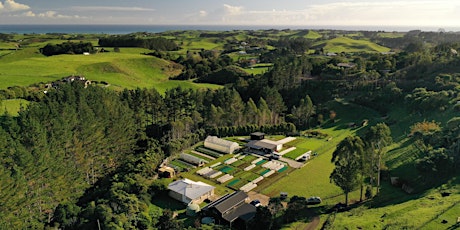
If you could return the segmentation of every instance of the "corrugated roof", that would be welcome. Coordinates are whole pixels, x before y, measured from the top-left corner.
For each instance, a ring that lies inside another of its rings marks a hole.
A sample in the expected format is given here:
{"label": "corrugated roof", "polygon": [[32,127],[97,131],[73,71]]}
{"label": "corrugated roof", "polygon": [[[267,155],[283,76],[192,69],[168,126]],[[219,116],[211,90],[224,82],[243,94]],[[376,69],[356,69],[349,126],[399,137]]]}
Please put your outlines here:
{"label": "corrugated roof", "polygon": [[168,189],[180,194],[184,195],[188,198],[192,200],[193,200],[200,197],[205,194],[213,190],[215,187],[212,186],[202,182],[197,182],[187,179],[183,179],[181,180],[175,181],[171,183],[168,185]]}
{"label": "corrugated roof", "polygon": [[225,215],[222,216],[224,219],[230,222],[232,222],[239,218],[245,221],[247,221],[253,218],[255,215],[257,211],[257,208],[254,206],[250,204],[245,203],[243,204]]}
{"label": "corrugated roof", "polygon": [[245,192],[241,191],[238,191],[233,193],[222,197],[214,202],[208,205],[208,209],[209,208],[215,207],[221,214],[223,214],[233,208],[239,204],[244,203],[245,199],[249,197],[248,196]]}
{"label": "corrugated roof", "polygon": [[264,148],[271,149],[276,149],[277,145],[279,145],[279,143],[271,141],[265,139],[263,140],[258,140],[250,141],[250,142],[246,144],[246,146],[251,148],[258,149]]}

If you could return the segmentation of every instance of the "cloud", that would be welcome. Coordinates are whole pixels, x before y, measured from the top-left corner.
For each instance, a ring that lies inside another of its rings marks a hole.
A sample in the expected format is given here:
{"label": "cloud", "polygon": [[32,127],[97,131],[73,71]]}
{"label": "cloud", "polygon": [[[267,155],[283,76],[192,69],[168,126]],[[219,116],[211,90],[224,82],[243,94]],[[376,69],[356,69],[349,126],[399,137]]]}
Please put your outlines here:
{"label": "cloud", "polygon": [[[72,16],[59,14],[58,12],[54,11],[47,11],[43,13],[39,13],[39,14],[35,16],[42,18],[55,19],[72,19],[81,18],[85,18],[78,15],[74,15]],[[36,15],[32,13],[31,15]]]}
{"label": "cloud", "polygon": [[224,10],[227,15],[237,15],[243,13],[243,10],[244,8],[240,6],[233,6],[226,4],[224,4]]}
{"label": "cloud", "polygon": [[31,11],[28,11],[24,13],[23,12],[22,16],[29,17],[34,17],[37,15]]}
{"label": "cloud", "polygon": [[155,11],[155,9],[138,7],[124,7],[106,6],[75,6],[70,8],[74,9],[72,10],[81,11],[126,11],[131,12],[150,11]]}
{"label": "cloud", "polygon": [[188,16],[186,21],[191,22],[218,24],[266,25],[360,25],[403,26],[407,25],[422,26],[454,26],[460,19],[460,2],[448,0],[425,0],[421,1],[409,0],[378,0],[374,1],[354,0],[345,0],[326,3],[311,4],[303,9],[280,9],[266,10],[248,9],[243,6],[236,6],[225,4],[213,11]]}
{"label": "cloud", "polygon": [[200,17],[204,17],[208,16],[208,13],[206,11],[202,10],[200,12],[199,10],[199,15]]}
{"label": "cloud", "polygon": [[31,8],[27,5],[15,2],[14,0],[5,0],[3,4],[0,0],[0,12],[7,12],[22,11],[30,9]]}

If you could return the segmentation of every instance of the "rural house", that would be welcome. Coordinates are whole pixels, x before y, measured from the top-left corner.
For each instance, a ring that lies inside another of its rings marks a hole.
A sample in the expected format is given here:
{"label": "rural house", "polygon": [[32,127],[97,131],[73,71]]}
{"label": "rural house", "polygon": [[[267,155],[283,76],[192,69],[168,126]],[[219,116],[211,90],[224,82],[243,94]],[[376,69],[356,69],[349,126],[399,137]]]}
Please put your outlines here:
{"label": "rural house", "polygon": [[209,198],[214,195],[214,191],[215,187],[199,181],[197,182],[187,179],[178,180],[173,182],[168,185],[169,192],[169,196],[186,204],[192,204],[190,203],[199,204],[205,200]]}
{"label": "rural house", "polygon": [[216,136],[209,136],[205,139],[204,143],[204,147],[221,152],[229,154],[232,154],[235,150],[239,149],[239,144],[235,142],[230,141],[219,138]]}

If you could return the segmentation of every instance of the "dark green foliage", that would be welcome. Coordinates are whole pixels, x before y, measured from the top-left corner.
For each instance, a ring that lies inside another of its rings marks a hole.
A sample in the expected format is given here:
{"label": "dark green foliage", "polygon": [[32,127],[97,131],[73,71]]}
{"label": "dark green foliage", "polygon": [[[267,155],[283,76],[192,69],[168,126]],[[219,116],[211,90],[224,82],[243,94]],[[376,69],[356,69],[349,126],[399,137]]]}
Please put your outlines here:
{"label": "dark green foliage", "polygon": [[148,38],[138,38],[133,35],[114,35],[108,37],[100,38],[98,42],[99,46],[110,47],[138,47],[145,48],[153,50],[162,51],[174,51],[180,48],[172,41],[168,39],[162,37]]}
{"label": "dark green foliage", "polygon": [[333,154],[331,162],[335,163],[335,167],[333,171],[330,176],[331,181],[342,189],[345,195],[345,204],[348,205],[348,193],[354,190],[361,183],[360,178],[360,174],[362,171],[361,161],[364,149],[364,144],[360,137],[353,137],[349,136],[340,142]]}
{"label": "dark green foliage", "polygon": [[[13,190],[2,190],[0,221],[10,223],[20,228],[25,227],[38,228],[51,219],[53,211],[60,202],[73,201],[82,194],[84,190],[125,161],[127,154],[131,152],[135,144],[132,114],[126,104],[120,102],[113,92],[97,87],[90,87],[85,89],[79,84],[63,85],[57,90],[49,93],[42,101],[32,104],[28,109],[21,112],[17,118],[2,117],[1,126],[5,128],[2,142],[6,145],[0,150],[2,157],[1,176],[2,186],[13,188]],[[70,221],[66,214],[62,214],[63,221],[67,223]],[[20,220],[29,220],[25,222]]]}
{"label": "dark green foliage", "polygon": [[40,49],[40,53],[41,53],[46,56],[49,56],[63,54],[83,54],[84,52],[88,52],[90,53],[94,51],[94,48],[91,42],[81,42],[77,43],[69,42],[64,42],[66,43],[59,44],[53,45],[55,44],[48,44],[44,47]]}
{"label": "dark green foliage", "polygon": [[228,66],[218,71],[212,73],[208,75],[202,75],[198,74],[198,76],[203,76],[198,79],[199,82],[210,83],[215,84],[226,85],[224,84],[236,83],[239,78],[246,78],[249,76],[246,72],[235,66]]}

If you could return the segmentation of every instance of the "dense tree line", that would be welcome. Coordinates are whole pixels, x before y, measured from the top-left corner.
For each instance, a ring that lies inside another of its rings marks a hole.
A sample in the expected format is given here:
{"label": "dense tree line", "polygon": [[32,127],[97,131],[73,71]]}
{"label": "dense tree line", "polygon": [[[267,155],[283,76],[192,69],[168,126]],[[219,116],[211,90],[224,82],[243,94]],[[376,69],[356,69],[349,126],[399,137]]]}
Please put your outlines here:
{"label": "dense tree line", "polygon": [[85,90],[81,85],[62,85],[61,89],[47,95],[43,100],[33,103],[16,118],[5,115],[1,117],[0,126],[1,137],[0,164],[2,192],[0,198],[0,226],[5,229],[26,228],[40,229],[53,218],[53,211],[60,202],[73,202],[82,195],[85,189],[93,185],[100,179],[124,163],[128,154],[134,149],[135,141],[135,132],[132,118],[133,114],[125,103],[118,99],[114,92],[95,87],[91,87]]}
{"label": "dense tree line", "polygon": [[66,43],[58,44],[48,44],[42,48],[40,48],[40,53],[41,53],[46,56],[58,55],[63,54],[84,54],[82,53],[87,52],[91,53],[94,52],[94,48],[91,42],[81,42],[77,43],[71,42],[64,42]]}
{"label": "dense tree line", "polygon": [[146,38],[139,38],[135,36],[131,35],[114,35],[112,36],[99,38],[98,42],[99,46],[108,47],[139,47],[153,50],[162,51],[174,51],[179,49],[178,45],[173,41],[162,37]]}

